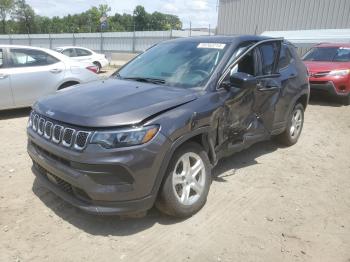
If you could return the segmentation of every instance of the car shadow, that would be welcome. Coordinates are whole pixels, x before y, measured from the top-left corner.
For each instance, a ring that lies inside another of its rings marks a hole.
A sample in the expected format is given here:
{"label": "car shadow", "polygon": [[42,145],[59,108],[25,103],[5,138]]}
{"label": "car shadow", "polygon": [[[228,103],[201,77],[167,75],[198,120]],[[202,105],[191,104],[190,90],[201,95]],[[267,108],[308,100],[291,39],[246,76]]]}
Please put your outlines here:
{"label": "car shadow", "polygon": [[340,107],[344,106],[342,99],[342,98],[337,97],[328,95],[328,94],[313,92],[311,92],[309,104],[312,105],[327,106],[336,107]]}
{"label": "car shadow", "polygon": [[24,108],[16,109],[6,110],[0,111],[0,120],[14,119],[17,118],[28,117],[30,113],[31,109],[31,108],[27,107],[29,108]]}
{"label": "car shadow", "polygon": [[132,235],[141,232],[150,228],[156,224],[169,225],[178,223],[183,221],[183,219],[179,219],[164,215],[161,213],[154,207],[145,214],[138,214],[127,216],[103,216],[88,214],[72,206],[61,199],[41,185],[39,181],[35,178],[32,188],[32,190],[37,197],[58,216],[75,227],[80,229],[89,234],[103,236],[123,236]]}
{"label": "car shadow", "polygon": [[224,159],[219,160],[218,164],[214,167],[212,175],[213,175],[213,181],[220,182],[226,182],[226,177],[235,175],[237,170],[250,166],[255,165],[260,163],[255,159],[262,155],[270,153],[275,151],[279,148],[284,147],[273,141],[268,141],[260,142],[243,151],[234,154],[228,157],[222,158]]}
{"label": "car shadow", "polygon": [[[168,225],[180,223],[185,219],[179,219],[164,215],[154,207],[143,216],[101,216],[88,214],[76,208],[65,202],[45,188],[41,186],[39,181],[35,178],[32,189],[35,195],[49,208],[58,216],[72,225],[92,235],[111,236],[121,236],[132,235],[150,228],[156,224]],[[271,141],[259,143],[241,152],[225,158],[219,161],[218,165],[213,169],[213,182],[226,182],[226,177],[235,174],[236,170],[252,165],[259,164],[256,158],[264,154],[275,151],[279,146],[275,143]],[[227,174],[230,169],[232,172]]]}

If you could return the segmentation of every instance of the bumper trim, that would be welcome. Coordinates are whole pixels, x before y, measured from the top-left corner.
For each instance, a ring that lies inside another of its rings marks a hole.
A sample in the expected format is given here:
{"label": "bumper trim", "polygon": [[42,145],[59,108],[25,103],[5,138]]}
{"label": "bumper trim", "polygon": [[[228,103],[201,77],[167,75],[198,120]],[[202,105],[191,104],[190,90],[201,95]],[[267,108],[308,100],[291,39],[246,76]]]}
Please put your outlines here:
{"label": "bumper trim", "polygon": [[325,91],[334,96],[339,96],[343,97],[349,95],[350,93],[350,92],[338,92],[332,81],[328,81],[327,83],[322,83],[318,84],[314,82],[315,83],[310,83],[310,86],[311,90],[320,91]]}
{"label": "bumper trim", "polygon": [[129,214],[146,211],[150,209],[153,205],[154,201],[154,197],[150,196],[138,200],[115,202],[109,202],[105,205],[101,204],[88,203],[77,198],[62,190],[47,179],[44,176],[38,169],[33,166],[32,171],[35,175],[42,185],[51,191],[56,195],[73,206],[77,207],[85,212],[96,215],[120,215]]}

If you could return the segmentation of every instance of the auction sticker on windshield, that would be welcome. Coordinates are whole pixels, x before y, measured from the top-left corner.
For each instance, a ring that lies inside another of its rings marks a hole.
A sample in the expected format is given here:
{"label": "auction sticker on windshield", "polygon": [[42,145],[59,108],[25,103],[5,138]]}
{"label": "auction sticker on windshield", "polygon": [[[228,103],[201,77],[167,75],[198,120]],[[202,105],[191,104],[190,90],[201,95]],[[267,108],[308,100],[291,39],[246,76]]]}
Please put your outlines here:
{"label": "auction sticker on windshield", "polygon": [[217,43],[201,43],[199,44],[198,44],[197,48],[202,48],[217,49],[224,49],[226,45],[227,44]]}

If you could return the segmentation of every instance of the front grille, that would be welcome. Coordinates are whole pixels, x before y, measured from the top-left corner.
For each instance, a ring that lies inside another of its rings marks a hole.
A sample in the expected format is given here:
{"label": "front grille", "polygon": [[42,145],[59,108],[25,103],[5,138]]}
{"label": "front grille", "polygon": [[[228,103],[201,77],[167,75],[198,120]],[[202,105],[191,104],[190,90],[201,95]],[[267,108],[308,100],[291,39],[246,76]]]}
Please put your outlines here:
{"label": "front grille", "polygon": [[76,136],[76,141],[75,146],[77,149],[82,148],[84,148],[86,142],[89,135],[89,132],[81,131],[79,131]]}
{"label": "front grille", "polygon": [[39,115],[32,114],[34,115],[33,126],[32,126],[34,131],[37,131],[38,127],[39,117]]}
{"label": "front grille", "polygon": [[60,178],[52,174],[48,174],[51,175],[56,181],[58,186],[64,191],[68,193],[72,194],[73,192],[72,186],[68,183]]}
{"label": "front grille", "polygon": [[43,176],[49,181],[63,191],[80,199],[86,201],[90,201],[91,199],[84,190],[83,190],[79,188],[75,187],[69,183],[55,175],[49,172],[44,168],[37,163],[33,161],[34,166],[40,173]]}
{"label": "front grille", "polygon": [[55,125],[53,131],[53,136],[52,138],[53,142],[58,143],[59,143],[61,139],[61,135],[62,133],[63,127],[59,125]]}
{"label": "front grille", "polygon": [[39,120],[38,129],[38,133],[41,135],[43,135],[44,131],[45,119],[41,118]]}
{"label": "front grille", "polygon": [[45,125],[45,129],[44,134],[45,138],[50,139],[52,134],[52,131],[53,123],[49,121],[47,121]]}
{"label": "front grille", "polygon": [[83,150],[87,146],[90,136],[93,132],[87,131],[79,130],[56,123],[41,116],[33,111],[30,116],[29,124],[33,131],[35,131],[38,135],[42,136],[56,144],[62,145],[68,148],[73,148],[77,150]]}
{"label": "front grille", "polygon": [[63,135],[63,139],[62,137],[63,142],[62,142],[64,146],[69,147],[72,145],[73,137],[75,132],[76,131],[70,128],[65,128]]}

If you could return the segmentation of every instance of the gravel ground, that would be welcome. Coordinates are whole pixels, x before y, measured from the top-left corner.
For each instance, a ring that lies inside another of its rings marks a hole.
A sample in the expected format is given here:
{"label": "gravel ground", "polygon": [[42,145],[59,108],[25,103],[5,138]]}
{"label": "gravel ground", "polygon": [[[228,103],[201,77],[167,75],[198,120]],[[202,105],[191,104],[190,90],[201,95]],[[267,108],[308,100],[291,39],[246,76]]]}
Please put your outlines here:
{"label": "gravel ground", "polygon": [[44,188],[35,180],[31,170],[31,162],[26,152],[26,123],[29,110],[15,110],[0,112],[0,261],[179,261],[350,261],[350,107],[327,102],[325,97],[312,101],[305,114],[306,120],[300,141],[293,147],[283,148],[272,142],[259,143],[247,150],[220,161],[214,171],[215,176],[206,205],[197,215],[185,220],[178,220],[164,216],[153,208],[144,218],[98,217],[86,214],[69,205]]}

